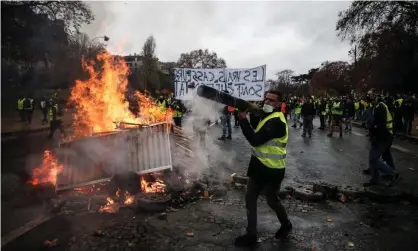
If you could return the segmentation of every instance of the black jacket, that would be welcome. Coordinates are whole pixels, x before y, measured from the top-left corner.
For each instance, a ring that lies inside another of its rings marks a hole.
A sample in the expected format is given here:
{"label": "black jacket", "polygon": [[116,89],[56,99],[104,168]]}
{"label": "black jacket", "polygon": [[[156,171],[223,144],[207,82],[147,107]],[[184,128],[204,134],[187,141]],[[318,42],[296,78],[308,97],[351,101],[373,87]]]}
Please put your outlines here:
{"label": "black jacket", "polygon": [[387,123],[387,112],[385,106],[381,104],[378,104],[374,109],[373,121],[372,130],[372,141],[378,141],[385,140],[389,139],[392,135],[388,130],[386,125]]}
{"label": "black jacket", "polygon": [[301,114],[302,116],[306,116],[315,115],[316,111],[313,103],[305,103],[302,105]]}
{"label": "black jacket", "polygon": [[[280,120],[280,118],[273,118],[266,122],[259,132],[255,133],[248,120],[244,119],[240,120],[240,126],[245,137],[247,139],[251,146],[258,146],[262,145],[268,141],[275,138],[280,138],[286,135],[286,131],[287,125]],[[274,182],[280,180],[283,174],[284,169],[277,169],[269,168],[260,162],[256,157],[252,155],[250,161],[248,169],[247,176],[248,176],[258,183]],[[261,119],[263,119],[270,114],[263,114]]]}
{"label": "black jacket", "polygon": [[353,117],[355,114],[355,107],[353,102],[348,102],[346,103],[345,103],[344,107],[345,111],[344,112],[345,116],[349,117]]}

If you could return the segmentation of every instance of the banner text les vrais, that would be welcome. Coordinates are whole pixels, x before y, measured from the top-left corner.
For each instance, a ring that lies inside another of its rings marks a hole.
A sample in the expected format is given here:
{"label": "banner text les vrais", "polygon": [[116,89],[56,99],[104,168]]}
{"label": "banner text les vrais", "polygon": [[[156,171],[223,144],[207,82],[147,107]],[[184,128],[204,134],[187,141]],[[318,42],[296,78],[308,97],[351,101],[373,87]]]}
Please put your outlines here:
{"label": "banner text les vrais", "polygon": [[188,87],[190,84],[194,84],[196,89],[200,85],[206,85],[221,91],[228,90],[229,94],[242,99],[250,101],[258,101],[263,100],[265,88],[266,66],[265,65],[254,68],[240,69],[219,68],[215,69],[174,68],[174,73],[175,95],[177,99],[184,100],[190,100],[192,97]]}

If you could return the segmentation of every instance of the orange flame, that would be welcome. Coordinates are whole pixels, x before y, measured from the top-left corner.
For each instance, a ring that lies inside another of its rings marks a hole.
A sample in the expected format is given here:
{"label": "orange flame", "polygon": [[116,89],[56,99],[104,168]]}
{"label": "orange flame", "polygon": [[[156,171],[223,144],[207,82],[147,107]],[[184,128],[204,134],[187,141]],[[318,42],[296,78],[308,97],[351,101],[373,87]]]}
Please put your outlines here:
{"label": "orange flame", "polygon": [[142,177],[140,178],[141,188],[142,192],[147,193],[164,193],[166,185],[160,179],[156,179],[156,181],[154,182],[148,182]]}
{"label": "orange flame", "polygon": [[57,175],[63,171],[63,166],[60,164],[58,162],[54,155],[49,150],[45,150],[43,158],[41,167],[33,169],[31,180],[27,182],[33,185],[38,185],[42,183],[50,183],[54,185],[56,185],[57,177]]}
{"label": "orange flame", "polygon": [[97,55],[97,62],[91,61],[86,62],[83,58],[82,64],[84,68],[90,75],[89,79],[85,80],[77,80],[71,91],[69,102],[75,105],[76,111],[73,115],[74,119],[73,126],[73,137],[90,136],[94,133],[115,131],[115,123],[126,122],[138,124],[147,124],[167,121],[171,123],[171,116],[172,112],[170,110],[164,111],[156,105],[148,94],[143,94],[136,90],[134,95],[138,102],[139,114],[132,114],[129,108],[129,103],[126,98],[129,69],[123,58],[110,55],[107,51],[103,51]]}
{"label": "orange flame", "polygon": [[[99,212],[106,213],[117,213],[119,210],[119,206],[112,198],[108,197],[107,196],[107,201],[106,205],[101,207],[99,210]],[[130,194],[128,191],[125,191],[124,197],[125,196],[124,200],[122,204],[127,205],[133,204],[135,199],[135,197],[131,195]],[[119,187],[115,194],[118,197],[120,197],[121,189],[120,191]]]}

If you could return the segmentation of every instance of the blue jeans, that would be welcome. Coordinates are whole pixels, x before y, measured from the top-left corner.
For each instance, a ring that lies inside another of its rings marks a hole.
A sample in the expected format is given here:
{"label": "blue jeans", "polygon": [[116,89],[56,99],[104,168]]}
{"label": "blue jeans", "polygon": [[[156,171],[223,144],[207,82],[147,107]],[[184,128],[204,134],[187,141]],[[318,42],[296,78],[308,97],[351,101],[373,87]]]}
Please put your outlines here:
{"label": "blue jeans", "polygon": [[383,173],[391,176],[395,175],[394,169],[395,169],[390,151],[393,139],[394,138],[390,138],[386,140],[380,140],[376,142],[372,142],[371,147],[369,154],[369,163],[372,174],[372,181],[378,182],[379,178],[379,171]]}
{"label": "blue jeans", "polygon": [[222,115],[221,119],[222,127],[222,136],[227,136],[226,132],[227,133],[228,131],[228,136],[231,136],[232,132],[231,123],[231,115]]}

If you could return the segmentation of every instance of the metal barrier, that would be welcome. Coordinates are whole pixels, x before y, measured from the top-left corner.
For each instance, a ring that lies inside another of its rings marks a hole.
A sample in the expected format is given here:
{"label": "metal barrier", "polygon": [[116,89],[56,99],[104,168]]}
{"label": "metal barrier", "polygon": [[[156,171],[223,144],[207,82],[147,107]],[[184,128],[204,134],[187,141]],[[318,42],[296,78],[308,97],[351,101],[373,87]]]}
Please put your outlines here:
{"label": "metal barrier", "polygon": [[78,139],[66,142],[60,144],[60,148],[57,154],[58,160],[64,165],[64,171],[57,176],[57,181],[56,190],[62,190],[108,181],[115,173],[126,171],[131,171],[141,174],[159,171],[167,169],[172,169],[172,162],[168,124],[164,122],[129,130],[113,132],[107,134]]}

